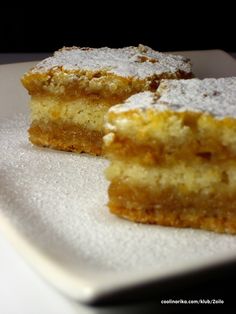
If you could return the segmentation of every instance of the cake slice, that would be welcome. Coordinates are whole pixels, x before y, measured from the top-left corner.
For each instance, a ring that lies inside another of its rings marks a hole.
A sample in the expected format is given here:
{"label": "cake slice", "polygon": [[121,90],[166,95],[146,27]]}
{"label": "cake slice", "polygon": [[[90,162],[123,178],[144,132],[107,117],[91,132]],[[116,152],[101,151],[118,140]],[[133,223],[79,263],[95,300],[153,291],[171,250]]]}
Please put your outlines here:
{"label": "cake slice", "polygon": [[30,141],[37,145],[68,151],[85,152],[100,155],[102,146],[103,126],[104,115],[110,107],[123,101],[133,94],[143,91],[156,89],[160,80],[164,78],[169,79],[189,78],[192,76],[190,63],[188,59],[181,56],[169,55],[155,51],[148,47],[140,45],[136,47],[128,47],[119,49],[103,48],[80,48],[76,47],[64,48],[56,52],[53,56],[42,61],[22,77],[22,82],[31,96],[30,106],[31,110],[31,125],[29,131]]}
{"label": "cake slice", "polygon": [[106,134],[104,140],[105,151],[111,162],[106,172],[107,177],[110,182],[109,191],[109,206],[112,213],[137,222],[150,223],[178,227],[191,227],[227,233],[236,233],[236,77],[218,79],[164,80],[155,93],[149,92],[143,92],[130,97],[124,104],[112,107],[106,115]]}

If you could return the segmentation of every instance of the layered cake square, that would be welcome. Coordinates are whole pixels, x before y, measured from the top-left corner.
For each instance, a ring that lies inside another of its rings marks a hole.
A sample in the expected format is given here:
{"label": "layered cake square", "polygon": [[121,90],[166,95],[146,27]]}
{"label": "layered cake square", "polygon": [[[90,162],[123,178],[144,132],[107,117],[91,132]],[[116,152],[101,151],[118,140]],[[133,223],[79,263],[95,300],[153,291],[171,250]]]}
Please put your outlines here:
{"label": "layered cake square", "polygon": [[83,152],[100,155],[102,151],[102,138],[104,134],[103,128],[104,116],[110,107],[124,101],[130,96],[139,92],[156,90],[161,79],[186,79],[192,77],[190,61],[185,57],[160,53],[140,44],[138,47],[127,47],[118,49],[106,48],[80,48],[76,47],[64,48],[56,52],[53,56],[42,61],[22,77],[22,82],[31,96],[30,106],[31,110],[31,125],[29,131],[29,137],[31,142],[37,145],[68,151]]}
{"label": "layered cake square", "polygon": [[110,165],[106,172],[106,176],[110,182],[109,191],[109,207],[112,213],[137,222],[158,224],[167,226],[200,228],[217,232],[230,233],[236,233],[236,77],[215,79],[163,80],[156,92],[142,92],[132,96],[122,104],[110,108],[106,116],[104,144],[105,152],[110,160]]}

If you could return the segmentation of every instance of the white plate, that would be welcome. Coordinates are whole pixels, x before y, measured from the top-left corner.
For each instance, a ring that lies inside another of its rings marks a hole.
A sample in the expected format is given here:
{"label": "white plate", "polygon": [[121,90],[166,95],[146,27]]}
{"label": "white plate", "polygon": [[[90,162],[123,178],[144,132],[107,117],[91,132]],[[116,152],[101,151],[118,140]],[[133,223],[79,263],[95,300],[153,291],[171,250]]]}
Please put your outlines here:
{"label": "white plate", "polygon": [[[106,207],[107,197],[107,184],[102,173],[107,163],[105,159],[32,147],[27,138],[27,108],[28,96],[19,82],[20,76],[35,63],[30,62],[0,66],[0,145],[1,149],[0,166],[0,229],[31,265],[51,283],[67,295],[83,302],[91,302],[131,287],[137,287],[144,283],[158,283],[166,279],[173,279],[177,276],[236,259],[236,236],[226,235],[191,229],[181,229],[137,224],[120,219],[110,213]],[[203,77],[236,76],[236,61],[222,51],[213,51],[181,52],[192,59],[196,76]]]}

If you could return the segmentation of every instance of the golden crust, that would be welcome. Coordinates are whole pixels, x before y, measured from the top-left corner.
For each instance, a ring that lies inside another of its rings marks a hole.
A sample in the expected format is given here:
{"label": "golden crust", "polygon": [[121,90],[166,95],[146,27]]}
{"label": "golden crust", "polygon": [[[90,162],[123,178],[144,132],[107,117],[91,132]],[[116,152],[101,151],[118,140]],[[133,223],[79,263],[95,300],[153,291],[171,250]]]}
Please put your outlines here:
{"label": "golden crust", "polygon": [[192,73],[186,73],[179,71],[175,73],[164,73],[160,75],[155,75],[147,79],[141,79],[134,77],[123,77],[103,71],[98,72],[81,70],[64,70],[62,66],[57,68],[48,70],[45,72],[36,72],[30,71],[23,76],[21,80],[24,86],[28,91],[30,95],[56,95],[61,97],[72,98],[78,97],[81,95],[99,95],[104,98],[113,97],[117,97],[121,101],[136,93],[147,90],[155,91],[158,86],[161,79],[187,79],[192,77]]}
{"label": "golden crust", "polygon": [[124,99],[135,93],[146,90],[155,91],[161,79],[173,79],[188,78],[192,77],[190,60],[182,56],[173,55],[157,52],[146,46],[140,45],[137,47],[127,47],[118,49],[114,49],[105,47],[101,48],[92,48],[66,47],[55,52],[53,56],[43,60],[39,63],[22,77],[22,83],[31,95],[42,94],[53,95],[64,95],[74,97],[81,93],[87,95],[98,94],[104,98],[114,96]]}
{"label": "golden crust", "polygon": [[[108,112],[107,117],[108,123],[115,126],[118,129],[114,133],[112,141],[104,142],[107,153],[112,158],[113,155],[120,158],[131,158],[137,156],[141,162],[152,163],[160,163],[174,156],[176,160],[181,159],[190,160],[196,157],[211,161],[225,160],[236,157],[236,123],[236,119],[228,117],[223,119],[218,119],[200,112],[175,112],[171,111],[159,112],[149,109],[145,115],[138,114],[134,111],[130,111],[117,113],[113,111]],[[106,133],[110,132],[110,128],[106,128]]]}

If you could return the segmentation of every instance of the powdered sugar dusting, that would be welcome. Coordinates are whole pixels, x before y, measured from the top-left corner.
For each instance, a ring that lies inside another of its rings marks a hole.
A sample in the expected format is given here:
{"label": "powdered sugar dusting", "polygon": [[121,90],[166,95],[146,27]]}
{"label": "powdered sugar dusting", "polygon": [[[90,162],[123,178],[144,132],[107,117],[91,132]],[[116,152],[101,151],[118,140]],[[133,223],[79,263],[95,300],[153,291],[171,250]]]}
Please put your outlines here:
{"label": "powdered sugar dusting", "polygon": [[163,81],[158,90],[160,92],[161,96],[157,103],[169,106],[172,109],[176,111],[181,111],[194,110],[208,113],[218,118],[223,118],[227,116],[232,117],[236,117],[236,77],[231,77],[227,78],[223,78],[215,79],[213,78],[200,80],[198,79],[174,81],[175,80],[167,81]]}
{"label": "powdered sugar dusting", "polygon": [[207,113],[217,118],[232,117],[236,118],[236,77],[229,77],[227,78],[222,78],[216,79],[212,78],[200,80],[199,79],[181,80],[163,80],[158,88],[157,93],[145,92],[134,95],[129,98],[124,105],[118,105],[111,108],[110,111],[119,112],[139,109],[140,110],[152,109],[160,111],[173,110],[178,112],[185,111],[195,111]]}
{"label": "powdered sugar dusting", "polygon": [[108,162],[101,158],[55,151],[34,147],[27,141],[27,120],[23,114],[8,120],[2,120],[0,126],[0,145],[5,148],[1,151],[0,168],[0,209],[18,231],[24,234],[34,246],[42,250],[48,256],[72,271],[76,272],[77,269],[104,273],[133,272],[154,269],[163,270],[177,263],[188,263],[208,257],[213,257],[236,250],[236,237],[197,230],[172,228],[138,224],[120,219],[109,212],[106,206],[107,200],[107,183],[104,178],[103,172]]}
{"label": "powdered sugar dusting", "polygon": [[72,70],[95,71],[106,71],[109,73],[113,73],[125,77],[133,77],[146,78],[155,75],[159,75],[163,73],[174,73],[178,71],[182,71],[187,73],[191,73],[191,65],[189,60],[185,57],[167,54],[158,52],[146,46],[140,45],[137,47],[129,47],[114,49],[106,47],[100,48],[77,48],[79,47],[64,48],[54,53],[54,56],[46,59],[39,63],[32,71],[34,73],[42,73],[52,69],[53,68],[61,67],[65,70],[71,71]]}

